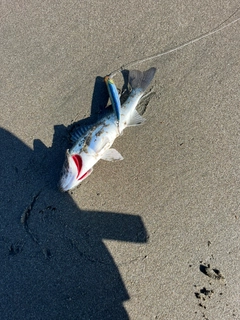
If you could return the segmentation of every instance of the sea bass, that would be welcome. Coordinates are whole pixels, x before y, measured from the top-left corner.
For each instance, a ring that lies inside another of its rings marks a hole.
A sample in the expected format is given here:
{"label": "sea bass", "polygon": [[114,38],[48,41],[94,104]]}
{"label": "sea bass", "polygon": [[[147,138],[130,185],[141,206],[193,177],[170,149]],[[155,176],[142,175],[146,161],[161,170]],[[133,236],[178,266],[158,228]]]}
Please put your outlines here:
{"label": "sea bass", "polygon": [[121,113],[119,124],[116,123],[116,114],[112,111],[99,120],[96,124],[80,128],[72,134],[72,139],[74,142],[73,148],[66,150],[66,157],[61,174],[60,185],[60,189],[63,191],[67,191],[76,187],[92,173],[94,165],[101,159],[109,161],[122,160],[123,158],[119,152],[111,147],[116,138],[119,136],[126,127],[142,124],[145,120],[136,110],[137,105],[155,75],[156,68],[151,68],[144,72],[134,70],[129,72],[129,83],[132,88],[132,90],[127,100],[121,107],[120,113]]}

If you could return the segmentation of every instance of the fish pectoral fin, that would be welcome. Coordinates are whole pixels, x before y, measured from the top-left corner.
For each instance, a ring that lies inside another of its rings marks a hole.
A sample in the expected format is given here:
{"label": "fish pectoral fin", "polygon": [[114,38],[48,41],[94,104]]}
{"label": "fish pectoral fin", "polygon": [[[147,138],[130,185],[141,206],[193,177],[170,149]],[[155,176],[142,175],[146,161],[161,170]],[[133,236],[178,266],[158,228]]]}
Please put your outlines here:
{"label": "fish pectoral fin", "polygon": [[135,126],[143,124],[145,121],[145,120],[135,109],[127,125],[128,126]]}
{"label": "fish pectoral fin", "polygon": [[111,148],[107,150],[106,150],[101,158],[102,159],[108,161],[112,161],[123,160],[123,159],[122,155],[115,149]]}

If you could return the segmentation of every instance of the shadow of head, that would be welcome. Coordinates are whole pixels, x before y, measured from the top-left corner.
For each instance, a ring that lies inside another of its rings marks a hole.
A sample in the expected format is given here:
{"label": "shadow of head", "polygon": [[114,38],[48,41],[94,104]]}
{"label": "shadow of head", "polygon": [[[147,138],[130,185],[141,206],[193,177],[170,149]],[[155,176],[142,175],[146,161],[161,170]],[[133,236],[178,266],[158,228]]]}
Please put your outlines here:
{"label": "shadow of head", "polygon": [[129,297],[114,260],[104,244],[103,239],[143,243],[147,242],[147,233],[140,216],[114,212],[94,211],[81,210],[76,204],[68,193],[61,193],[56,187],[68,142],[66,138],[67,129],[63,126],[56,126],[52,146],[48,148],[39,140],[35,141],[33,150],[12,134],[4,129],[0,129],[0,145],[2,151],[0,155],[0,175],[1,211],[0,216],[1,228],[0,249],[1,259],[0,272],[1,276],[0,281],[1,311],[3,319],[129,319],[122,302],[130,298]]}

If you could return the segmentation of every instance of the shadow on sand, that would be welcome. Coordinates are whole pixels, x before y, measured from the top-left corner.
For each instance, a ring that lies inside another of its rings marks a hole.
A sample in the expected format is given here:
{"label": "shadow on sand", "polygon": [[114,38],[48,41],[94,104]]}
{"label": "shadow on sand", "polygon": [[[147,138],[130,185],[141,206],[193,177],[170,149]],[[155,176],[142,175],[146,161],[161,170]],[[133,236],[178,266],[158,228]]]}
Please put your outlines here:
{"label": "shadow on sand", "polygon": [[[68,146],[66,127],[60,125],[55,127],[55,132],[52,147],[47,148],[38,140],[34,142],[34,151],[5,129],[0,129],[0,174],[1,178],[0,185],[1,202],[0,207],[0,256],[1,260],[0,269],[0,318],[6,320],[22,319],[26,320],[31,319],[105,319],[124,320],[129,318],[124,308],[123,304],[129,297],[114,260],[103,243],[103,239],[110,239],[140,243],[146,242],[147,236],[146,231],[140,216],[111,212],[93,211],[84,211],[79,208],[68,193],[61,193],[57,188],[57,183],[64,159],[65,151]],[[97,94],[93,98],[93,105]]]}

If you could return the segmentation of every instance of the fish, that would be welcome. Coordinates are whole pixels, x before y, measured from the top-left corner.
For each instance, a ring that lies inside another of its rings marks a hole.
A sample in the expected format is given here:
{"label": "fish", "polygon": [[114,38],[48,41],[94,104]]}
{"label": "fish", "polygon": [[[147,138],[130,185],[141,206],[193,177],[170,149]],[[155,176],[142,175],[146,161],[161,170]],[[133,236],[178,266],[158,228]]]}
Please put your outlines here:
{"label": "fish", "polygon": [[111,147],[117,137],[122,134],[123,130],[128,127],[142,124],[146,120],[137,112],[136,108],[145,91],[150,84],[156,72],[156,68],[152,67],[146,71],[142,72],[138,70],[133,70],[129,71],[129,83],[132,89],[126,101],[121,105],[119,127],[117,125],[115,112],[112,110],[102,117],[94,124],[80,127],[72,133],[71,138],[74,143],[71,149],[67,149],[64,163],[61,174],[59,185],[61,191],[65,192],[75,188],[93,172],[93,167],[100,159],[108,161],[112,161],[123,160],[122,155],[115,149]]}
{"label": "fish", "polygon": [[106,83],[109,95],[113,109],[115,113],[117,120],[117,124],[119,128],[119,124],[121,115],[120,110],[121,112],[121,104],[119,96],[118,91],[115,84],[113,80],[110,76],[106,76],[104,79],[105,83]]}

